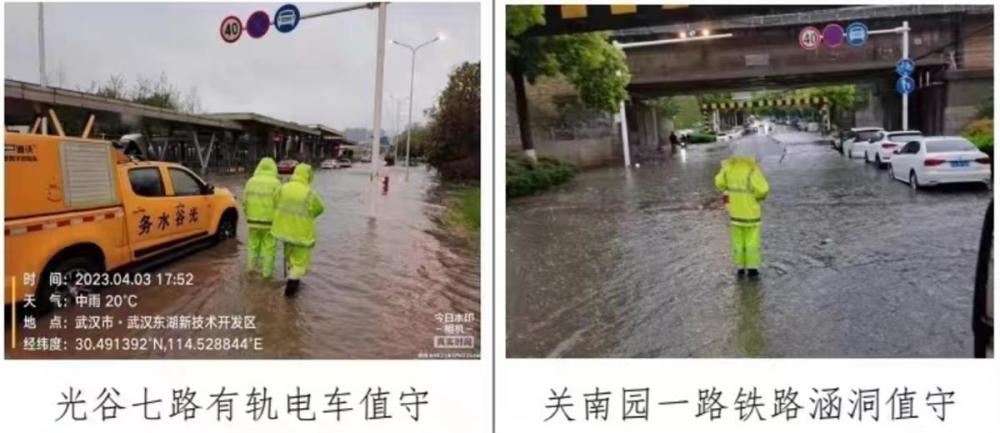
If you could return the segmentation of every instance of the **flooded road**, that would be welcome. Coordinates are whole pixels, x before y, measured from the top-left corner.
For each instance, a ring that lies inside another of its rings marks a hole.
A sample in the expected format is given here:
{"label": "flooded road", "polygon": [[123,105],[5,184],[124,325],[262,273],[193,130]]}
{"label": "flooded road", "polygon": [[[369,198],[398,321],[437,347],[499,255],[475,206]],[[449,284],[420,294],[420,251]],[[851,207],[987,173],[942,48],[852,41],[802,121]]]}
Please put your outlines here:
{"label": "flooded road", "polygon": [[694,145],[657,161],[643,161],[640,169],[609,168],[586,171],[567,184],[533,196],[507,202],[507,355],[520,357],[972,357],[970,319],[976,256],[983,217],[992,192],[976,187],[911,192],[906,185],[890,180],[886,172],[860,160],[847,160],[829,146],[812,143],[818,136],[801,133],[780,133],[773,137],[745,137],[765,144],[761,164],[772,190],[763,206],[762,277],[756,281],[738,280],[730,261],[727,212],[714,189],[713,178],[732,147],[727,144]]}
{"label": "flooded road", "polygon": [[[113,287],[100,294],[139,294],[138,307],[113,310],[112,330],[73,330],[72,316],[110,314],[105,310],[74,306],[54,312],[71,319],[69,328],[56,332],[48,330],[51,316],[39,319],[37,331],[18,330],[18,338],[55,335],[68,340],[66,351],[41,353],[10,350],[8,329],[8,357],[154,358],[165,357],[202,358],[382,358],[479,357],[480,265],[478,240],[457,235],[442,223],[444,197],[453,192],[422,166],[411,168],[409,183],[403,181],[403,167],[390,167],[391,183],[388,195],[377,195],[375,221],[368,219],[368,163],[346,169],[318,170],[313,185],[326,204],[326,212],[317,219],[317,247],[313,250],[310,270],[294,298],[283,297],[283,280],[269,281],[245,273],[246,222],[241,218],[238,237],[150,271],[154,273],[192,273],[193,286]],[[254,329],[127,329],[129,317],[182,317],[213,316],[254,316]],[[260,343],[260,350],[238,348],[234,350],[202,350],[182,343],[201,337],[251,338]],[[471,336],[472,348],[436,349],[435,336],[458,335]],[[154,350],[151,342],[139,350],[121,350],[130,338],[163,339],[172,350]],[[234,176],[210,180],[240,196],[244,178]],[[93,350],[105,337],[114,337],[112,350]],[[76,350],[81,337],[94,346],[88,350]],[[279,246],[277,277],[284,277]]]}

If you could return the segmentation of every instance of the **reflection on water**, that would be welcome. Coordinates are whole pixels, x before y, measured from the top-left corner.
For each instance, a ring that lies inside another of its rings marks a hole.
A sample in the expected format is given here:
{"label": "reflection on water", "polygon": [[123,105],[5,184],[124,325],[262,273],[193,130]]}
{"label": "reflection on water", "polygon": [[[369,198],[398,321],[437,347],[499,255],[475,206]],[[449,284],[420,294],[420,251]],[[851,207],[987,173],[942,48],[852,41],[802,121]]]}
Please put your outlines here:
{"label": "reflection on water", "polygon": [[809,134],[785,134],[779,144],[766,137],[743,137],[759,144],[761,165],[772,187],[765,205],[762,232],[763,270],[759,282],[737,280],[729,256],[728,217],[712,179],[732,149],[730,144],[693,145],[657,160],[642,161],[640,168],[613,167],[586,171],[569,183],[539,194],[507,202],[507,352],[512,357],[840,357],[899,356],[967,357],[973,352],[969,318],[979,232],[991,192],[978,188],[950,188],[913,193],[902,183],[889,181],[886,172],[857,160],[847,160]]}
{"label": "reflection on water", "polygon": [[[11,357],[253,357],[276,358],[413,358],[426,355],[478,356],[480,300],[479,247],[475,240],[457,237],[442,225],[443,200],[449,192],[433,175],[422,168],[411,169],[409,182],[403,182],[403,168],[392,167],[389,194],[376,194],[376,220],[368,218],[368,164],[340,170],[318,170],[313,185],[326,203],[326,213],[317,221],[318,243],[313,252],[311,268],[295,298],[282,297],[282,281],[267,281],[245,274],[245,225],[242,219],[238,238],[156,269],[152,272],[194,273],[195,287],[114,287],[101,293],[139,293],[139,308],[122,310],[114,315],[122,324],[109,331],[47,331],[49,317],[39,321],[39,331],[19,331],[19,336],[56,335],[72,340],[78,337],[217,337],[222,336],[261,337],[263,351],[203,352],[184,350],[167,353],[145,351],[126,353],[121,351],[77,353],[70,344],[66,353],[44,354],[7,350]],[[256,315],[256,330],[203,331],[152,330],[126,331],[127,316]],[[435,350],[434,336],[445,335],[443,315],[475,319],[461,324],[461,332],[474,337],[474,349]],[[240,195],[244,178],[228,177],[212,180]],[[73,306],[57,313],[66,316],[107,313]],[[277,274],[282,277],[282,258],[279,247]]]}

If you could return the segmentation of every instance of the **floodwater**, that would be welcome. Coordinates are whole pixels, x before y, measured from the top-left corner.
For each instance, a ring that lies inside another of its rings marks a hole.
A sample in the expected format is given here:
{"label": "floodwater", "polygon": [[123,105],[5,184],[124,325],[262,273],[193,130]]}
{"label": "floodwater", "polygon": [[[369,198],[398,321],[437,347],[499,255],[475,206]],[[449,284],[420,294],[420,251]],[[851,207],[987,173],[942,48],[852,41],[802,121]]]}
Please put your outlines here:
{"label": "floodwater", "polygon": [[[369,164],[362,164],[348,169],[317,170],[313,185],[326,204],[326,211],[317,221],[318,243],[312,254],[312,265],[297,294],[289,299],[283,296],[283,280],[269,281],[245,273],[246,226],[241,218],[238,237],[156,269],[152,273],[192,273],[194,286],[167,285],[143,287],[113,287],[101,294],[138,294],[138,307],[111,310],[117,324],[110,330],[65,330],[54,332],[47,328],[53,314],[72,320],[76,315],[105,315],[108,311],[71,306],[38,320],[36,331],[18,330],[18,339],[34,336],[62,336],[68,343],[65,352],[25,352],[22,347],[10,351],[8,330],[8,356],[15,358],[73,357],[78,358],[163,358],[454,358],[479,356],[480,264],[478,240],[455,234],[442,223],[444,198],[452,191],[423,167],[412,167],[408,183],[403,181],[403,167],[391,167],[389,194],[376,193],[375,221],[369,220]],[[174,329],[126,330],[129,316],[205,316],[211,315],[254,316],[255,330],[180,330]],[[96,347],[101,338],[105,343],[123,345],[130,338],[160,339],[160,343],[177,343],[176,338],[213,339],[200,350],[184,345],[168,350],[152,350],[152,343],[144,350],[75,350],[81,338]],[[261,349],[215,350],[219,337],[258,339]],[[472,348],[435,348],[435,336],[471,335]],[[231,176],[211,181],[229,188],[239,197],[245,178]],[[279,251],[277,276],[283,277],[282,255]]]}
{"label": "floodwater", "polygon": [[801,133],[780,133],[770,137],[743,137],[738,142],[756,144],[771,191],[763,207],[762,247],[763,263],[760,280],[738,279],[730,262],[727,213],[712,180],[734,144],[695,145],[629,170],[617,167],[586,171],[568,183],[537,195],[507,202],[507,354],[511,357],[972,357],[971,307],[978,243],[985,211],[993,192],[979,186],[911,192],[905,184],[890,180],[887,173],[859,160],[848,160],[828,146],[814,143],[819,136]]}

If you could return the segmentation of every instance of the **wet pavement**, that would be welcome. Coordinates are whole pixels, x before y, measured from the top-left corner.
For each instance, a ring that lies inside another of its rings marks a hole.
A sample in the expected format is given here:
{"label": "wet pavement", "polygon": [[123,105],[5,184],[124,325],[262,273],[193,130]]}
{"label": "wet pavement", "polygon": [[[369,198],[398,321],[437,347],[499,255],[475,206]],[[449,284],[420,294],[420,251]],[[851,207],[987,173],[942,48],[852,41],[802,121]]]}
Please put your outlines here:
{"label": "wet pavement", "polygon": [[[18,339],[34,336],[60,336],[68,343],[65,351],[44,353],[10,349],[8,329],[7,357],[142,358],[178,357],[187,358],[380,358],[479,357],[480,265],[478,240],[456,234],[442,222],[445,197],[454,192],[423,167],[411,168],[409,183],[403,182],[403,167],[392,167],[389,194],[377,196],[375,221],[368,219],[368,163],[346,169],[318,171],[313,184],[326,204],[326,212],[317,220],[318,243],[312,255],[312,265],[295,298],[283,297],[283,282],[245,275],[245,225],[241,215],[239,237],[150,271],[156,273],[192,273],[194,286],[165,285],[142,287],[113,287],[101,294],[139,294],[138,307],[113,310],[115,326],[109,330],[48,330],[50,316],[38,320],[38,331],[18,330]],[[204,316],[213,315],[254,316],[255,330],[217,329],[184,330],[170,329],[126,330],[129,316]],[[201,350],[185,345],[189,338],[219,338],[250,338],[260,343],[261,350],[239,348],[232,350],[204,350],[217,344],[209,342]],[[435,336],[457,335],[472,336],[473,348],[449,349],[435,348]],[[73,306],[54,312],[70,319],[76,315],[105,315],[109,311]],[[231,176],[211,180],[240,196],[244,178]],[[144,350],[123,350],[123,344],[136,344],[136,339],[160,339],[158,348],[173,345],[171,350],[155,350],[148,340]],[[79,339],[85,339],[91,350],[76,350]],[[278,276],[284,276],[278,252]],[[96,350],[99,344],[112,350]]]}
{"label": "wet pavement", "polygon": [[586,171],[568,183],[537,195],[507,201],[507,355],[511,357],[971,357],[973,344],[970,322],[976,256],[982,221],[993,192],[981,187],[955,187],[915,192],[863,160],[847,160],[813,134],[795,132],[741,138],[738,143],[753,142],[772,191],[763,206],[762,277],[757,281],[738,280],[731,265],[726,211],[712,179],[735,145],[724,143],[696,145],[629,170],[617,167]]}

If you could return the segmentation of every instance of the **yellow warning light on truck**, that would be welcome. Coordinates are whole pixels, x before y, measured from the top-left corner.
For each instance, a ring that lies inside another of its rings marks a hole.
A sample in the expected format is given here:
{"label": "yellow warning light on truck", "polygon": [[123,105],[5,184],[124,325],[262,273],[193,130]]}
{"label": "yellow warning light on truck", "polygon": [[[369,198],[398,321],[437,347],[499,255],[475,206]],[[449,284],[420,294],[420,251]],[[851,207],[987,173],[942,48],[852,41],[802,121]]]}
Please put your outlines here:
{"label": "yellow warning light on truck", "polygon": [[[213,186],[182,165],[165,162],[132,161],[107,141],[69,137],[6,132],[5,137],[5,231],[6,253],[5,304],[31,296],[38,313],[49,310],[60,297],[71,299],[88,288],[80,284],[79,274],[116,271],[130,265],[174,256],[208,240],[220,240],[235,236],[238,217],[236,202],[230,191]],[[14,282],[18,293],[12,293]]]}

